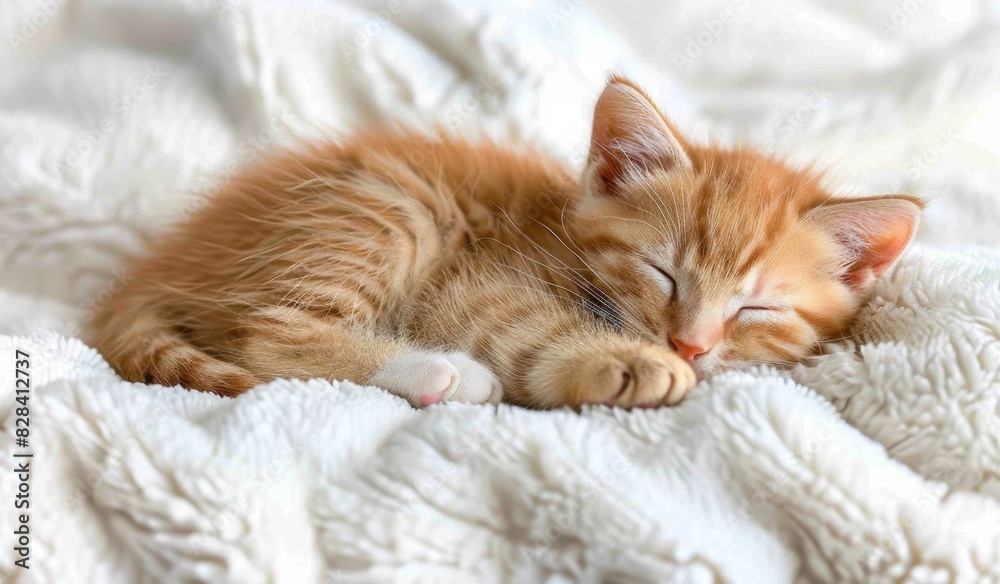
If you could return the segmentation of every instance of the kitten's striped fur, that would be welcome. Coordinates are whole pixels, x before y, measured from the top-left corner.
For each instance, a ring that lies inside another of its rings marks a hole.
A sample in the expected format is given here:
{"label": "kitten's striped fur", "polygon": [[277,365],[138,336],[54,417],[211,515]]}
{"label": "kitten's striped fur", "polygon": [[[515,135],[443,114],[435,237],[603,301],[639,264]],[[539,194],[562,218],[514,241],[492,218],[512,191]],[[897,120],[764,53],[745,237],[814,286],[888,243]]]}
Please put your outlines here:
{"label": "kitten's striped fur", "polygon": [[398,130],[373,131],[279,155],[233,179],[203,209],[161,239],[151,253],[133,264],[134,277],[93,322],[91,341],[124,378],[234,395],[275,377],[345,379],[382,386],[420,406],[444,400],[480,402],[503,400],[534,407],[604,403],[625,406],[676,404],[700,375],[745,363],[794,361],[811,352],[821,340],[842,336],[878,276],[897,258],[913,234],[923,204],[912,196],[836,199],[817,186],[816,177],[753,151],[698,147],[683,138],[636,85],[613,76],[596,106],[590,159],[580,180],[556,160],[529,149]]}

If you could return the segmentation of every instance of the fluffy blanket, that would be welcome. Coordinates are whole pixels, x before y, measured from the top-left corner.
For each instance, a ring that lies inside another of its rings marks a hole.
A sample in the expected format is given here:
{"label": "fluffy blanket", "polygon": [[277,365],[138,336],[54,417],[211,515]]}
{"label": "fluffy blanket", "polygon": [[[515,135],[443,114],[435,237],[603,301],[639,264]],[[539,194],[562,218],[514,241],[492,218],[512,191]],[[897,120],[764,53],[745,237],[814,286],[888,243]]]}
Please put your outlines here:
{"label": "fluffy blanket", "polygon": [[[574,1],[390,0],[243,4],[237,0],[20,0],[0,4],[0,198],[0,376],[0,487],[0,574],[4,582],[80,583],[189,582],[233,583],[452,582],[1000,582],[1000,271],[997,124],[1000,113],[1000,28],[979,2],[920,0],[881,4],[764,1],[760,10],[744,1],[640,2],[611,23],[640,40],[641,58]],[[916,245],[884,280],[851,335],[795,369],[734,372],[703,381],[680,408],[627,412],[598,407],[578,413],[450,404],[419,411],[378,389],[328,381],[275,381],[235,399],[122,382],[77,336],[80,322],[128,278],[121,260],[265,150],[294,139],[392,120],[421,126],[433,123],[537,143],[579,164],[592,103],[608,69],[635,76],[688,130],[725,142],[747,141],[831,166],[828,180],[859,193],[906,189],[933,199]],[[12,504],[18,491],[30,497],[30,544],[19,550],[12,533],[25,511]],[[15,402],[15,368],[28,354],[28,406]],[[27,447],[17,446],[16,417],[31,416]],[[28,485],[14,469],[30,460]],[[14,566],[27,552],[30,571]]]}

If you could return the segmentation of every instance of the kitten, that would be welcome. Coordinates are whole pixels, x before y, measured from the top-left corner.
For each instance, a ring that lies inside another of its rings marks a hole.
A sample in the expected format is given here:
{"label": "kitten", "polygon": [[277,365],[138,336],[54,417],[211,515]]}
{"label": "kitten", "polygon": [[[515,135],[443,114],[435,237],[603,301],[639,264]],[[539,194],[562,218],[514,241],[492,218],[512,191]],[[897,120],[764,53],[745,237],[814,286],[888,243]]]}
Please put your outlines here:
{"label": "kitten", "polygon": [[749,149],[728,150],[689,144],[636,84],[613,76],[596,103],[588,164],[579,180],[559,161],[528,149],[397,130],[360,133],[343,142],[315,144],[278,156],[232,180],[205,208],[163,237],[148,256],[131,266],[135,276],[93,321],[90,341],[125,379],[235,395],[274,377],[344,379],[381,387],[420,407],[443,401],[506,402],[541,408],[602,404],[626,407],[677,404],[700,376],[747,364],[793,362],[811,353],[820,342],[843,335],[879,276],[896,260],[914,234],[923,204],[910,195],[836,199],[818,186],[816,176]]}

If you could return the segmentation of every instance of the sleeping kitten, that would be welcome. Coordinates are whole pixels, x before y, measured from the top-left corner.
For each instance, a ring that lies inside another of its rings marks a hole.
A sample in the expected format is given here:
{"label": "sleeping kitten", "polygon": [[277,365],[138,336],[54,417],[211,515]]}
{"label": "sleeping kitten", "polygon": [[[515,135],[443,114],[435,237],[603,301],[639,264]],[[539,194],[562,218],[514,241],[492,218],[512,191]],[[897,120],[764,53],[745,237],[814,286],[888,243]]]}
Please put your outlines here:
{"label": "sleeping kitten", "polygon": [[641,89],[626,79],[612,76],[596,104],[588,164],[579,180],[559,161],[528,149],[399,131],[362,132],[343,142],[316,144],[276,157],[232,180],[204,209],[164,237],[150,254],[133,265],[134,278],[95,319],[90,340],[125,379],[235,395],[274,377],[344,379],[381,387],[420,407],[444,401],[509,402],[537,408],[604,404],[627,407],[677,404],[701,376],[745,364],[793,362],[811,353],[820,342],[843,335],[879,276],[896,260],[913,235],[923,205],[918,198],[902,195],[850,199],[833,197],[817,185],[817,177],[751,150],[696,146],[681,136]]}

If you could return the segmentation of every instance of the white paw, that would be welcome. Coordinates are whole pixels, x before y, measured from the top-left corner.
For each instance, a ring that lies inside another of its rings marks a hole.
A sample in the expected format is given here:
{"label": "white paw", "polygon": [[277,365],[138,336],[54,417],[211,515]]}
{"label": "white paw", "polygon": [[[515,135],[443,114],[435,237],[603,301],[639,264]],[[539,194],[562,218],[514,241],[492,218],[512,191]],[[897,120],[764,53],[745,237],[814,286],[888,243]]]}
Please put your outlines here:
{"label": "white paw", "polygon": [[499,403],[502,397],[502,390],[498,379],[488,368],[462,352],[443,353],[415,351],[396,356],[388,361],[366,382],[383,388],[407,400],[416,407],[425,407],[436,403],[452,401],[471,403]]}

